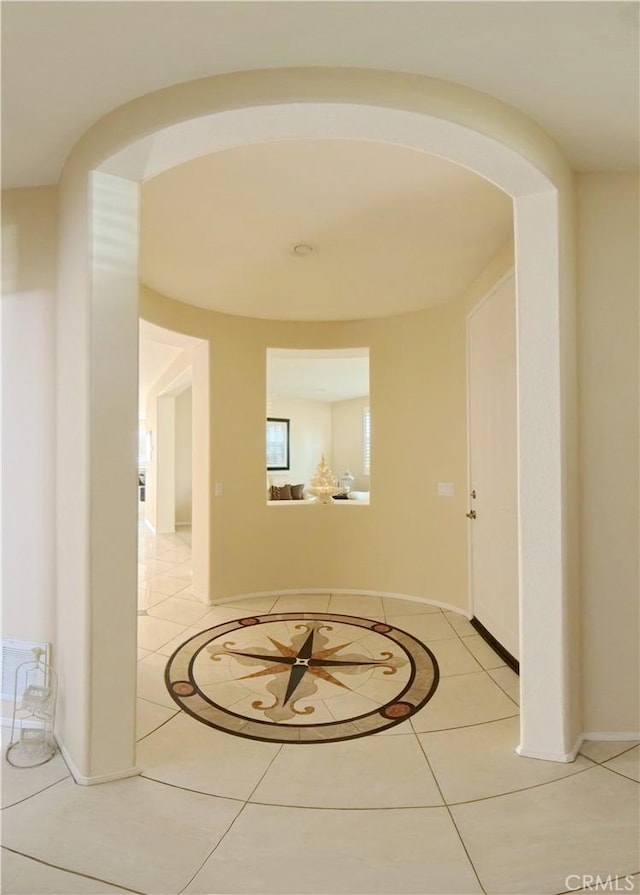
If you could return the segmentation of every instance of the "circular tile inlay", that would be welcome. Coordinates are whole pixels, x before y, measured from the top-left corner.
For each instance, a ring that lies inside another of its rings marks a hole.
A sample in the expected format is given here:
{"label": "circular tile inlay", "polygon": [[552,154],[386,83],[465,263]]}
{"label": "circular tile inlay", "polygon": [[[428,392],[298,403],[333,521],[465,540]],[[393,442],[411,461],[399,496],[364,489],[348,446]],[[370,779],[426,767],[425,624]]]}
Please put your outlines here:
{"label": "circular tile inlay", "polygon": [[274,613],[231,621],[201,632],[184,643],[170,658],[164,675],[168,691],[182,709],[201,722],[227,732],[252,739],[290,743],[317,743],[348,739],[368,735],[400,723],[422,708],[435,692],[439,677],[438,663],[429,649],[409,633],[374,620],[330,613]]}

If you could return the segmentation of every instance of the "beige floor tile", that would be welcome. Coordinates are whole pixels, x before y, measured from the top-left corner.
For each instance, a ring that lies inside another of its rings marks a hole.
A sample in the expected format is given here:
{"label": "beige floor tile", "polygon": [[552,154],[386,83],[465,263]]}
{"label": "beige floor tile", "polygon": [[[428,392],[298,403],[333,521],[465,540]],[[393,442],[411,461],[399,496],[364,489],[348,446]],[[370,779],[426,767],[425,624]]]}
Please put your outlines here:
{"label": "beige floor tile", "polygon": [[464,636],[462,639],[465,645],[485,669],[494,669],[507,665],[504,661],[486,642],[480,635],[476,634],[472,636]]}
{"label": "beige floor tile", "polygon": [[456,634],[442,612],[400,616],[387,616],[387,622],[411,634],[424,643],[431,640],[454,639]]}
{"label": "beige floor tile", "polygon": [[123,893],[127,891],[87,877],[73,874],[9,851],[2,848],[2,884],[1,891],[6,895],[53,895],[111,895],[111,893]]}
{"label": "beige floor tile", "polygon": [[164,619],[155,618],[150,616],[138,616],[138,642],[139,646],[150,651],[156,650],[169,641],[179,636],[181,632],[185,629],[184,626]]}
{"label": "beige floor tile", "polygon": [[492,799],[452,807],[453,816],[485,890],[493,895],[527,893],[558,893],[568,888],[565,882],[570,874],[626,875],[637,871],[640,855],[638,786],[632,782],[599,767],[594,768],[547,785]]}
{"label": "beige floor tile", "polygon": [[166,574],[172,577],[187,579],[190,583],[193,577],[192,559],[184,559],[183,561],[172,565],[170,569]]}
{"label": "beige floor tile", "polygon": [[459,636],[471,636],[477,634],[477,633],[466,616],[461,613],[445,610],[444,614],[447,619]]}
{"label": "beige floor tile", "polygon": [[138,575],[139,581],[146,581],[155,576],[161,576],[166,574],[170,574],[170,569],[176,564],[157,558],[145,558],[138,568]]}
{"label": "beige floor tile", "polygon": [[277,595],[262,597],[252,597],[245,599],[236,598],[232,601],[219,605],[224,608],[239,608],[241,613],[238,617],[255,614],[263,614],[268,612],[278,599]]}
{"label": "beige floor tile", "polygon": [[422,614],[441,611],[440,607],[420,601],[412,601],[395,598],[390,598],[382,598],[383,608],[386,615],[400,616],[418,614]]}
{"label": "beige floor tile", "polygon": [[640,745],[635,747],[606,762],[605,767],[636,781],[640,782]]}
{"label": "beige floor tile", "polygon": [[328,612],[367,618],[374,618],[383,621],[385,617],[381,598],[364,595],[335,594],[330,596]]}
{"label": "beige floor tile", "polygon": [[67,780],[32,799],[8,809],[3,816],[4,843],[7,847],[76,872],[93,876],[112,884],[160,895],[179,892],[188,882],[227,830],[242,806],[238,802],[181,790],[138,777],[85,788]]}
{"label": "beige floor tile", "polygon": [[139,744],[137,760],[145,777],[187,789],[234,799],[247,799],[281,748],[280,744],[256,741],[222,732],[197,721],[184,713],[182,712]]}
{"label": "beige floor tile", "polygon": [[580,752],[587,757],[599,763],[608,761],[621,753],[626,751],[638,744],[631,741],[584,741],[581,746]]}
{"label": "beige floor tile", "polygon": [[251,800],[262,803],[332,808],[386,808],[442,805],[442,800],[426,761],[415,737],[369,737],[318,745],[285,745],[261,781]]}
{"label": "beige floor tile", "polygon": [[178,597],[169,597],[148,610],[149,616],[168,620],[184,626],[190,626],[194,624],[209,612],[209,607],[201,603],[197,603],[192,600],[188,600]]}
{"label": "beige floor tile", "polygon": [[417,732],[425,732],[471,725],[508,717],[518,713],[517,707],[485,672],[442,678],[433,697],[410,721]]}
{"label": "beige floor tile", "polygon": [[190,895],[218,892],[269,895],[300,895],[326,893],[333,895],[386,895],[473,894],[481,891],[446,809],[436,808],[391,810],[383,818],[380,811],[318,810],[249,805],[242,813],[227,836],[184,891]]}
{"label": "beige floor tile", "polygon": [[416,735],[411,724],[410,720],[407,720],[384,730],[378,731],[373,735],[376,738],[383,736]]}
{"label": "beige floor tile", "polygon": [[286,595],[279,597],[271,610],[273,612],[294,612],[298,611],[311,612],[327,612],[330,598],[330,594],[301,594],[299,595]]}
{"label": "beige floor tile", "polygon": [[136,740],[139,741],[168,720],[180,710],[175,703],[173,708],[167,707],[150,702],[144,699],[138,698],[136,702]]}
{"label": "beige floor tile", "polygon": [[420,734],[419,737],[447,803],[461,802],[487,798],[545,783],[578,773],[593,766],[591,761],[581,756],[573,763],[552,762],[520,757],[515,751],[520,739],[519,717],[455,730]]}
{"label": "beige floor tile", "polygon": [[[193,584],[189,582],[188,586],[179,592],[180,599],[185,599],[194,600],[198,602],[203,602],[195,594],[193,588]],[[206,606],[209,607],[209,603],[205,603]]]}
{"label": "beige floor tile", "polygon": [[249,615],[258,614],[251,610],[247,613],[248,606],[223,604],[221,605],[208,606],[206,615],[199,619],[196,626],[203,630],[216,626],[225,622],[243,618]]}
{"label": "beige floor tile", "polygon": [[150,655],[150,651],[138,647],[137,652],[137,660],[139,661],[149,655]]}
{"label": "beige floor tile", "polygon": [[2,727],[1,805],[3,809],[33,795],[70,776],[70,772],[64,760],[59,752],[49,761],[42,765],[31,768],[15,768],[8,763],[6,757],[6,749],[10,743],[11,733],[9,728]]}
{"label": "beige floor tile", "polygon": [[145,583],[149,589],[155,592],[164,594],[167,596],[173,596],[189,585],[186,579],[178,577],[173,577],[169,575],[155,575],[146,579]]}
{"label": "beige floor tile", "polygon": [[138,610],[147,610],[168,598],[166,594],[153,591],[149,588],[145,586],[138,588]]}
{"label": "beige floor tile", "polygon": [[137,693],[138,697],[152,703],[176,710],[176,704],[169,694],[164,681],[164,675],[167,663],[167,657],[154,653],[137,663]]}
{"label": "beige floor tile", "polygon": [[426,645],[435,655],[442,677],[482,671],[482,668],[475,658],[471,655],[459,638],[448,640],[426,641]]}
{"label": "beige floor tile", "polygon": [[518,705],[520,700],[520,678],[512,669],[506,666],[488,670],[489,675],[512,700]]}
{"label": "beige floor tile", "polygon": [[[168,658],[184,643],[192,637],[209,627],[208,625],[199,623],[187,628],[181,628],[180,632],[178,635],[156,649],[156,653]],[[200,622],[204,621],[201,618]]]}
{"label": "beige floor tile", "polygon": [[157,554],[157,559],[163,562],[167,562],[174,565],[189,562],[191,558],[191,550],[187,545],[179,546],[175,546],[170,549]]}

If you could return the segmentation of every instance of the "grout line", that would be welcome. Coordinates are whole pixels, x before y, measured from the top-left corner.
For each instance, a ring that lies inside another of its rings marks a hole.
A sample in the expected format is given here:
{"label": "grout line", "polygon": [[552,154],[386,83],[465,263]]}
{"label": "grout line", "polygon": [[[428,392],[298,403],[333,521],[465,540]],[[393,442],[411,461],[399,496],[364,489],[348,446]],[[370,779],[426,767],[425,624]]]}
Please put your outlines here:
{"label": "grout line", "polygon": [[[176,715],[180,714],[181,709],[177,709],[170,717],[166,719],[142,737],[136,740],[136,746],[143,741],[152,734],[158,731],[162,727],[169,723]],[[156,703],[152,703],[153,705],[157,705]],[[142,698],[141,696],[136,698]]]}
{"label": "grout line", "polygon": [[17,801],[2,807],[1,811],[5,811],[11,808],[21,804],[36,796],[69,779],[73,779],[71,773],[68,771],[66,775],[42,788],[22,798]]}
{"label": "grout line", "polygon": [[637,784],[640,782],[638,780],[612,768],[607,767],[605,764],[596,764],[597,767],[601,767],[605,770],[615,774],[620,777],[627,780]]}
{"label": "grout line", "polygon": [[205,796],[209,798],[237,803],[241,803],[244,807],[245,800],[240,797],[222,795],[195,789],[156,778],[147,773],[143,772],[137,776],[139,779],[143,779],[156,784],[184,792],[188,792]]}
{"label": "grout line", "polygon": [[133,893],[133,895],[144,895],[146,894],[121,884],[100,878],[64,867],[22,852],[3,845],[2,849],[9,852],[40,864],[75,876],[94,881],[128,892]]}
{"label": "grout line", "polygon": [[451,802],[446,804],[453,807],[484,802],[511,795],[553,785],[578,776],[586,772],[593,771],[597,766],[595,764],[589,767],[583,768],[572,773],[550,780],[508,791],[473,799],[464,800],[457,802]]}
{"label": "grout line", "polygon": [[418,744],[423,754],[428,768],[431,774],[442,799],[444,806],[448,813],[452,824],[456,832],[482,892],[486,894],[486,890],[483,885],[477,870],[469,852],[450,808],[446,801],[440,785],[428,757],[423,745],[418,737]]}
{"label": "grout line", "polygon": [[[608,758],[599,761],[596,759],[590,759],[598,765],[602,766],[611,761],[632,750],[636,748],[640,743],[635,742],[627,747],[616,753]],[[589,742],[594,742],[592,741],[584,740],[579,753],[588,758],[581,750],[583,745]],[[598,742],[607,742],[605,741],[595,741]]]}
{"label": "grout line", "polygon": [[[489,676],[493,682],[519,709],[519,702],[497,681],[493,677],[488,669],[484,669]],[[491,669],[493,672],[499,669]],[[509,666],[503,666],[508,667]]]}
{"label": "grout line", "polygon": [[178,894],[181,895],[192,882],[231,831],[233,827],[247,807],[251,798],[278,756],[282,750],[284,743],[272,758],[265,770],[238,812],[231,822],[227,829],[204,860],[200,865],[192,876]]}
{"label": "grout line", "polygon": [[[442,732],[447,732],[477,727],[519,716],[519,712],[514,712],[513,714],[490,719],[486,721],[476,722],[472,724],[458,725],[452,727],[432,729],[421,731],[417,731],[414,726],[414,732],[417,735],[421,735]],[[408,718],[409,722],[413,725],[413,718]]]}

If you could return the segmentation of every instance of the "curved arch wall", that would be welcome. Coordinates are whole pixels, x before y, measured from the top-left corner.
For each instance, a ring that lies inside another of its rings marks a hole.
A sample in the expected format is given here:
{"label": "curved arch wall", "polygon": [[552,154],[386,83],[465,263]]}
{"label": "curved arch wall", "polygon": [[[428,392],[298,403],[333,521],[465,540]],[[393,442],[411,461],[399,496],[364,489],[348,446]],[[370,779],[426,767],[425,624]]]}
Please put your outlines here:
{"label": "curved arch wall", "polygon": [[[520,752],[532,756],[565,761],[573,755],[580,723],[577,690],[579,653],[576,558],[576,487],[573,202],[571,173],[556,146],[542,130],[514,109],[471,90],[417,76],[350,69],[300,69],[238,73],[175,86],[129,103],[102,119],[82,139],[68,158],[61,183],[58,321],[58,557],[58,662],[65,694],[61,715],[61,739],[77,780],[90,783],[136,773],[133,744],[135,627],[135,496],[129,496],[136,417],[137,223],[138,177],[181,159],[162,160],[165,146],[181,149],[182,161],[211,150],[211,137],[239,126],[238,142],[260,140],[274,125],[283,138],[308,135],[399,141],[463,164],[502,187],[515,198],[518,309],[519,491],[520,507],[520,582],[522,726]],[[259,375],[256,353],[251,359],[227,357],[246,373]],[[391,488],[383,481],[375,485],[374,499],[393,507]],[[226,455],[212,431],[212,453],[222,465]],[[376,449],[382,464],[394,450],[383,441]],[[253,421],[238,425],[237,435],[253,436]],[[362,521],[363,531],[376,518],[374,508]],[[253,488],[253,471],[239,488]],[[325,513],[312,524],[324,525]]]}
{"label": "curved arch wall", "polygon": [[[252,593],[307,589],[381,591],[425,598],[464,610],[468,608],[466,490],[466,313],[513,264],[513,247],[506,245],[464,297],[434,309],[389,318],[345,323],[298,323],[256,320],[191,308],[142,288],[140,302],[140,316],[158,325],[209,340],[211,480],[224,484],[224,495],[212,499],[210,543],[210,599],[215,600]],[[308,348],[369,347],[373,443],[372,500],[370,505],[311,506],[293,503],[275,507],[265,505],[264,429],[267,347]],[[454,481],[458,487],[454,499],[438,498],[438,481]]]}

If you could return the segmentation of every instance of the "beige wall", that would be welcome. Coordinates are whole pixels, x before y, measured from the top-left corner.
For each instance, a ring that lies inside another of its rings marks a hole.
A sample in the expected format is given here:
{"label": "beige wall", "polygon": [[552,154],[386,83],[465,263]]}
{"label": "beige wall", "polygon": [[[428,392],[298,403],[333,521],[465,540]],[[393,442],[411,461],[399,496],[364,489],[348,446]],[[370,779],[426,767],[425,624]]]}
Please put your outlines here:
{"label": "beige wall", "polygon": [[[141,316],[159,325],[210,341],[211,435],[212,480],[223,484],[223,495],[213,501],[211,535],[211,599],[246,593],[305,588],[341,588],[375,590],[421,596],[463,608],[467,606],[466,473],[466,313],[514,262],[511,245],[502,252],[460,301],[434,309],[398,317],[345,324],[309,324],[253,320],[214,313],[180,304],[142,289]],[[371,484],[375,499],[371,506],[291,506],[286,512],[264,504],[264,409],[266,348],[273,345],[296,348],[370,347],[371,412],[375,419],[375,463]],[[438,481],[456,482],[456,498],[438,498]],[[247,562],[247,545],[252,544],[252,562]],[[398,470],[403,474],[403,488],[398,488]]]}
{"label": "beige wall", "polygon": [[[366,397],[358,398],[332,403],[332,451],[335,465],[334,472],[339,477],[348,469],[354,477],[351,490],[370,491],[370,475],[364,473],[364,431],[363,416],[365,408],[369,407],[370,399]],[[372,457],[374,449],[372,444]]]}
{"label": "beige wall", "polygon": [[175,517],[176,525],[191,523],[192,509],[192,389],[188,388],[176,395],[175,402]]}
{"label": "beige wall", "polygon": [[267,416],[290,419],[290,471],[268,471],[267,476],[269,484],[302,484],[308,486],[319,462],[320,456],[324,453],[327,462],[331,465],[331,405],[326,402],[299,399],[291,397],[272,398]]}
{"label": "beige wall", "polygon": [[[145,423],[151,444],[151,455],[146,466],[145,518],[154,531],[158,528],[158,400],[161,394],[168,389],[177,378],[192,366],[192,351],[186,347],[163,372],[149,390],[145,398]],[[173,449],[172,463],[175,463],[175,445],[172,445]],[[175,474],[173,480],[175,489]]]}
{"label": "beige wall", "polygon": [[638,582],[638,247],[638,176],[630,173],[591,173],[578,176],[578,253],[580,421],[581,558],[582,573],[584,660],[583,689],[584,730],[638,732],[640,697]]}
{"label": "beige wall", "polygon": [[55,638],[55,432],[55,309],[58,190],[54,187],[5,191],[2,196],[2,463],[2,635],[9,638],[53,642]]}

